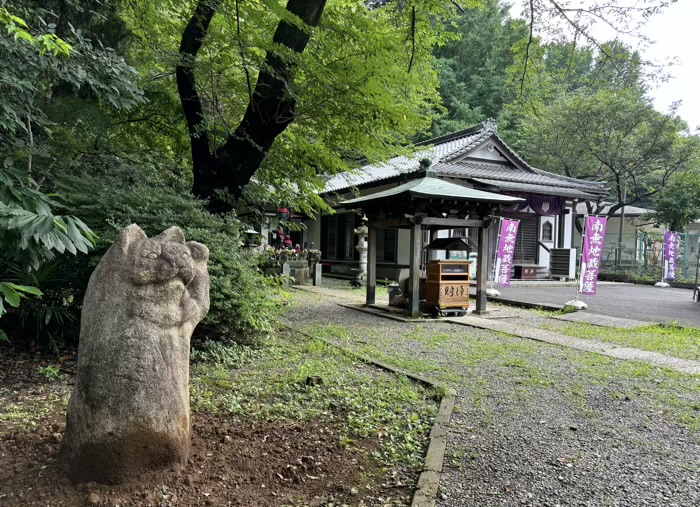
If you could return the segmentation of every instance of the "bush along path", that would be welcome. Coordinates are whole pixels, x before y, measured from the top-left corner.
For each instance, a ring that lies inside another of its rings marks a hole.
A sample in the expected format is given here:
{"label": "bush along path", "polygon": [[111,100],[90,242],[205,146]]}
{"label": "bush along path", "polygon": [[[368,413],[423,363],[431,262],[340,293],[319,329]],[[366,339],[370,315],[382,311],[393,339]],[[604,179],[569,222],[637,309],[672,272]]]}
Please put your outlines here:
{"label": "bush along path", "polygon": [[437,501],[439,506],[479,505],[584,506],[700,505],[700,377],[635,361],[628,361],[561,347],[488,330],[437,322],[409,323],[380,318],[337,305],[340,300],[304,291],[293,291],[294,299],[285,318],[290,325],[348,348],[424,376],[434,378],[457,391],[457,401],[449,429],[441,486]]}

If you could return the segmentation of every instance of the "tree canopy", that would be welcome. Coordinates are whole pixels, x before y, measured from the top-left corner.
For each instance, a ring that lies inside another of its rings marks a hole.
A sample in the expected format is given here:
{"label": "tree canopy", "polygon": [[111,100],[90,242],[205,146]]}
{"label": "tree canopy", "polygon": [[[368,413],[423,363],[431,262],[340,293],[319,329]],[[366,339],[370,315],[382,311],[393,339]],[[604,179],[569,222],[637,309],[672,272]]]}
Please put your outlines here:
{"label": "tree canopy", "polygon": [[354,0],[331,2],[288,2],[285,7],[277,1],[241,2],[156,2],[131,6],[129,25],[141,42],[140,56],[154,48],[159,56],[151,71],[154,75],[169,75],[176,68],[177,87],[191,141],[195,194],[207,197],[226,197],[215,192],[226,188],[235,199],[241,196],[246,185],[255,174],[253,193],[257,184],[284,193],[287,181],[293,181],[299,193],[308,199],[309,193],[320,188],[322,175],[349,169],[360,160],[376,160],[399,148],[411,134],[428,129],[439,100],[432,50],[451,36],[441,28],[452,9],[451,3],[421,1],[373,6]]}

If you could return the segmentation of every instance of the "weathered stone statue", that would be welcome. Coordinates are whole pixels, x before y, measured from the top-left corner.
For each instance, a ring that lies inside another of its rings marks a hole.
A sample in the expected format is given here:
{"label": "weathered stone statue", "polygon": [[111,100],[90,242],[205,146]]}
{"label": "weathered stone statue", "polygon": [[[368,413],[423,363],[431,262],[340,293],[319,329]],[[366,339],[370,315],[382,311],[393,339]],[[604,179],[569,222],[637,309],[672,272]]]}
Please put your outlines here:
{"label": "weathered stone statue", "polygon": [[59,458],[63,471],[74,482],[95,481],[105,483],[117,483],[146,471],[184,464],[188,457],[190,441],[189,380],[189,354],[191,333],[209,310],[209,280],[207,265],[209,252],[206,246],[195,242],[186,242],[181,229],[174,227],[151,239],[136,225],[130,225],[122,231],[100,262],[90,278],[83,304],[76,384],[68,405],[66,429]]}

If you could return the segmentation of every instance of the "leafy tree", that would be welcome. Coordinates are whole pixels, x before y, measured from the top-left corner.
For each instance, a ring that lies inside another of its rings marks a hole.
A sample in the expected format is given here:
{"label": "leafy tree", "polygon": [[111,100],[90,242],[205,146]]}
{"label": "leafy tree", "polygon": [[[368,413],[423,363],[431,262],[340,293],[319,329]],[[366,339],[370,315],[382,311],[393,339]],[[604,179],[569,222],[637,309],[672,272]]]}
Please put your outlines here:
{"label": "leafy tree", "polygon": [[671,231],[680,231],[687,225],[700,218],[700,175],[697,170],[674,176],[666,187],[660,191],[654,202],[654,212],[651,218],[661,224],[665,224]]}
{"label": "leafy tree", "polygon": [[233,198],[239,198],[252,178],[270,190],[283,188],[288,180],[299,186],[298,193],[306,194],[321,187],[320,174],[351,168],[359,159],[374,160],[384,157],[418,129],[427,129],[438,97],[431,49],[448,36],[440,29],[442,19],[450,13],[451,3],[418,1],[371,6],[357,0],[303,2],[294,0],[283,6],[277,0],[251,2],[209,1],[178,3],[164,1],[130,6],[132,10],[125,13],[131,30],[140,36],[144,48],[136,52],[146,62],[155,49],[160,58],[152,71],[154,75],[164,75],[176,68],[177,85],[191,141],[195,194],[206,197],[221,196],[216,190],[228,189]]}
{"label": "leafy tree", "polygon": [[[669,184],[673,176],[696,166],[700,152],[698,138],[687,134],[686,126],[679,118],[657,112],[649,100],[638,90],[603,90],[591,93],[588,89],[582,88],[576,92],[563,96],[550,105],[542,105],[521,124],[522,144],[521,149],[526,158],[539,167],[573,177],[608,182],[615,204],[607,211],[610,216],[623,206],[649,200]],[[598,212],[599,205],[590,204],[592,212]]]}
{"label": "leafy tree", "polygon": [[488,0],[480,7],[463,11],[453,24],[455,38],[435,50],[440,80],[440,94],[447,112],[435,121],[433,135],[440,135],[473,125],[487,118],[500,116],[504,104],[511,95],[512,90],[507,70],[516,64],[517,55],[512,48],[528,34],[525,21],[510,19],[507,7],[498,0]]}
{"label": "leafy tree", "polygon": [[210,251],[209,267],[211,308],[206,318],[197,328],[197,335],[209,339],[236,339],[240,341],[253,342],[259,340],[273,331],[275,310],[278,298],[269,297],[274,289],[266,285],[266,279],[258,275],[252,261],[241,252],[242,225],[234,214],[212,214],[206,211],[204,202],[192,196],[189,188],[183,179],[169,175],[148,174],[112,156],[103,156],[101,166],[90,174],[84,172],[64,178],[62,183],[69,209],[74,212],[80,211],[82,217],[100,236],[92,256],[94,264],[111,244],[122,228],[135,222],[151,237],[174,225],[181,227],[187,239],[201,242],[207,245]]}
{"label": "leafy tree", "polygon": [[[46,113],[47,106],[60,84],[87,90],[94,97],[118,107],[125,107],[142,100],[140,91],[124,74],[134,73],[123,61],[103,48],[95,50],[90,41],[74,31],[69,43],[53,33],[54,26],[41,21],[44,31],[37,34],[31,31],[27,22],[4,7],[0,9],[0,91],[4,99],[0,111],[0,187],[0,267],[4,275],[0,285],[0,317],[6,313],[5,302],[11,307],[18,307],[22,298],[28,295],[42,296],[42,291],[38,288],[36,272],[60,254],[86,252],[94,245],[95,234],[76,216],[56,214],[61,205],[56,195],[44,193],[34,176],[39,174],[35,164],[35,157],[49,140],[53,124]],[[18,5],[17,10],[39,18],[39,11],[30,11]],[[15,160],[27,161],[22,169],[16,166]]]}

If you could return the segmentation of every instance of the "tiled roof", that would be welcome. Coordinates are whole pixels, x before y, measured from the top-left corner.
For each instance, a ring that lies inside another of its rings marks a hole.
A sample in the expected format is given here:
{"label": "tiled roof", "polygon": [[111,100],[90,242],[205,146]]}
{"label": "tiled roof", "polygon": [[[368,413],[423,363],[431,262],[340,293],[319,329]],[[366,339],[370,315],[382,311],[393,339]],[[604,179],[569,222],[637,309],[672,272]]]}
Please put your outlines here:
{"label": "tiled roof", "polygon": [[458,200],[497,203],[514,203],[523,201],[523,199],[511,196],[497,194],[463,186],[434,176],[426,176],[419,179],[415,179],[401,185],[369,195],[345,201],[340,204],[344,207],[354,206],[363,203],[380,200],[404,194],[427,198],[444,198]]}
{"label": "tiled roof", "polygon": [[513,181],[508,181],[483,178],[469,178],[474,182],[496,187],[501,191],[514,191],[521,192],[544,195],[553,195],[572,198],[590,200],[597,200],[599,196],[574,188],[564,188],[560,187],[554,188],[550,185],[544,185],[524,183]]}
{"label": "tiled roof", "polygon": [[[404,156],[396,157],[384,163],[367,165],[355,171],[335,175],[328,180],[323,193],[337,192],[355,186],[377,182],[416,172],[421,170],[420,160],[428,158],[432,161],[432,167],[439,175],[463,178],[484,178],[563,188],[579,189],[583,192],[594,194],[593,198],[606,193],[605,184],[597,182],[588,182],[554,174],[531,167],[510,148],[497,134],[495,123],[490,119],[479,126],[419,143],[422,148],[410,157]],[[459,158],[489,141],[494,139],[501,143],[518,167],[466,158]]]}
{"label": "tiled roof", "polygon": [[[624,207],[625,211],[625,215],[629,217],[636,216],[642,216],[653,212],[654,210],[629,205]],[[588,211],[585,203],[579,203],[576,209],[576,213],[582,215],[587,213]],[[603,207],[599,214],[603,215],[607,215],[612,206],[612,204],[608,202],[605,202]],[[621,216],[621,210],[617,209],[613,215],[614,216]]]}
{"label": "tiled roof", "polygon": [[498,180],[533,184],[538,185],[548,185],[556,187],[571,188],[593,191],[598,188],[597,184],[592,185],[585,181],[558,178],[554,175],[543,171],[527,172],[512,166],[494,163],[471,160],[463,160],[455,163],[439,163],[432,167],[439,175],[467,178],[486,178],[492,180]]}
{"label": "tiled roof", "polygon": [[367,183],[379,181],[418,171],[420,167],[419,161],[426,158],[430,159],[434,162],[451,158],[467,151],[479,145],[485,138],[490,137],[491,133],[480,130],[478,132],[460,137],[419,150],[411,157],[402,156],[391,159],[385,163],[366,165],[356,171],[343,173],[335,175],[327,181],[324,193],[333,192]]}

